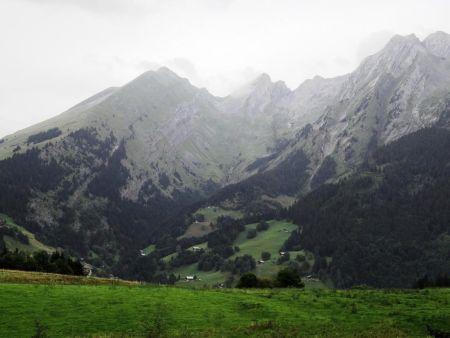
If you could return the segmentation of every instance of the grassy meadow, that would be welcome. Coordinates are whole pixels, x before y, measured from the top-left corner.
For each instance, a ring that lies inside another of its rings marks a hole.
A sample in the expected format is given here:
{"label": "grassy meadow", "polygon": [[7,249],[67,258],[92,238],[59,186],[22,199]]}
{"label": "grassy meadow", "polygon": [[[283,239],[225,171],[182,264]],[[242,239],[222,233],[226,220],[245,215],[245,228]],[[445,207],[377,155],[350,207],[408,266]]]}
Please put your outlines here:
{"label": "grassy meadow", "polygon": [[16,239],[10,236],[4,236],[3,239],[8,249],[13,250],[18,249],[25,252],[29,253],[42,250],[44,251],[51,252],[55,251],[55,248],[46,245],[36,239],[34,234],[33,234],[21,226],[16,224],[12,218],[4,214],[0,213],[0,220],[4,222],[7,227],[11,228],[25,235],[28,239],[28,244],[23,243]]}
{"label": "grassy meadow", "polygon": [[[233,246],[238,246],[240,250],[229,258],[233,259],[238,256],[250,255],[257,261],[261,259],[261,252],[264,251],[271,253],[271,259],[262,264],[258,264],[253,272],[260,277],[273,277],[285,264],[281,265],[277,264],[280,249],[293,230],[297,229],[297,225],[287,221],[270,220],[268,229],[257,233],[256,237],[250,239],[246,237],[249,229],[256,229],[257,223],[250,224],[246,225],[246,230],[240,233],[236,240],[234,241]],[[176,276],[180,275],[181,279],[176,285],[194,287],[213,286],[222,283],[231,275],[229,272],[213,271],[199,271],[196,263],[175,268],[172,271]],[[187,282],[182,279],[189,275],[196,275],[201,280]],[[306,286],[318,287],[323,284],[316,281],[309,281]],[[168,262],[177,255],[174,253],[163,257],[163,261]],[[207,250],[207,242],[196,245],[196,246]],[[297,254],[305,254],[302,252],[291,252],[291,259],[294,259]],[[209,218],[218,209],[209,208],[211,214],[207,214]],[[315,262],[313,258],[309,261],[311,265]]]}
{"label": "grassy meadow", "polygon": [[[198,209],[195,213],[195,215],[202,215],[205,219],[202,221],[193,222],[187,229],[185,233],[177,239],[185,238],[194,237],[200,237],[212,232],[219,216],[227,216],[235,218],[241,218],[244,216],[240,211],[224,209],[220,207],[216,206],[210,206]],[[213,227],[209,226],[212,225]]]}
{"label": "grassy meadow", "polygon": [[325,289],[309,290],[287,289],[249,290],[227,289],[194,289],[171,287],[140,285],[77,285],[10,283],[2,282],[0,286],[0,336],[9,338],[20,337],[30,337],[38,331],[49,337],[288,337],[429,337],[431,332],[450,332],[450,289],[400,290],[335,290]]}

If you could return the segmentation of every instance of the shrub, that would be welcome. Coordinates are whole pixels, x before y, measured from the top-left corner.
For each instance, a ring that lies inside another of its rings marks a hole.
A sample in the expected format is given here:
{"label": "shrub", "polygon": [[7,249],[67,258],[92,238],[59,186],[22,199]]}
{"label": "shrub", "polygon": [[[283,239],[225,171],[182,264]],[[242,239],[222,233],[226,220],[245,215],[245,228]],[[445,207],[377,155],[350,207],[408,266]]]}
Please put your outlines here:
{"label": "shrub", "polygon": [[256,237],[257,233],[258,232],[254,229],[250,229],[247,233],[247,239],[251,239]]}
{"label": "shrub", "polygon": [[205,216],[203,214],[199,213],[194,215],[194,219],[199,222],[204,222],[205,220]]}
{"label": "shrub", "polygon": [[304,283],[302,282],[300,277],[297,272],[291,269],[288,268],[280,270],[277,274],[276,279],[276,286],[281,287],[291,287],[302,288],[304,287]]}
{"label": "shrub", "polygon": [[256,288],[258,285],[258,280],[255,274],[251,273],[244,273],[240,278],[237,285],[238,288]]}

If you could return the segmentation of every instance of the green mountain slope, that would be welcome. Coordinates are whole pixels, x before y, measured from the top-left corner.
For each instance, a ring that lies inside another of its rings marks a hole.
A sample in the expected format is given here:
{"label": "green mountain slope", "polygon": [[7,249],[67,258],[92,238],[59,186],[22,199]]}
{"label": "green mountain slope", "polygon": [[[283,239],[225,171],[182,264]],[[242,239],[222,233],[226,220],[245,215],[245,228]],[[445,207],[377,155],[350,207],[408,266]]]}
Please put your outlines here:
{"label": "green mountain slope", "polygon": [[8,249],[9,251],[13,251],[17,249],[24,252],[31,253],[39,251],[44,251],[51,252],[55,251],[55,248],[46,245],[36,239],[35,235],[25,229],[21,226],[16,224],[11,218],[4,214],[0,214],[0,252],[4,249]]}

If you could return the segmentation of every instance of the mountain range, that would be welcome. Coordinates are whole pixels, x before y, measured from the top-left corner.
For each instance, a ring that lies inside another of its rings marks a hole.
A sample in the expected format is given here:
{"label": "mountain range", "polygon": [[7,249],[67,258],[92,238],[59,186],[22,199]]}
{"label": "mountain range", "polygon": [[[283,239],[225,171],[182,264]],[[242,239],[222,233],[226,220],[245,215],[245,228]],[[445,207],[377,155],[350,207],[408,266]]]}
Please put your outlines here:
{"label": "mountain range", "polygon": [[[147,72],[121,87],[108,88],[53,118],[5,137],[0,142],[0,211],[12,217],[43,242],[66,250],[93,263],[104,273],[130,274],[131,259],[146,245],[164,242],[169,248],[186,230],[192,221],[189,217],[199,206],[214,205],[224,209],[238,211],[248,219],[278,215],[283,209],[294,205],[293,210],[299,210],[298,203],[326,186],[352,179],[371,163],[379,150],[421,130],[450,128],[450,35],[437,31],[421,41],[414,35],[394,36],[381,51],[368,57],[351,73],[334,78],[313,77],[291,91],[282,81],[274,82],[265,74],[226,97],[217,97],[193,85],[167,68]],[[315,244],[306,240],[300,243],[313,251]],[[297,212],[291,211],[291,217],[307,223]],[[332,256],[328,248],[322,250],[322,256]],[[304,233],[312,232],[313,225],[308,223]],[[315,234],[310,236],[320,242],[324,236]]]}

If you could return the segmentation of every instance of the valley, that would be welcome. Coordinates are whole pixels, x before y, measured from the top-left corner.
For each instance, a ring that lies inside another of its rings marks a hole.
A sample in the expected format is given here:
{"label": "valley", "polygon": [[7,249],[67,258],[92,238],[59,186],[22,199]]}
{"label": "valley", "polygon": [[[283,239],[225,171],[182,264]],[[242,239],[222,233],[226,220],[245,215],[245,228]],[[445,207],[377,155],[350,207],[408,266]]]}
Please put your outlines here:
{"label": "valley", "polygon": [[[0,212],[20,226],[6,226],[0,242],[2,248],[29,252],[63,250],[71,257],[83,259],[97,276],[114,276],[141,281],[184,285],[235,286],[242,273],[251,272],[262,278],[271,278],[287,266],[320,285],[347,287],[363,284],[380,287],[409,287],[427,274],[433,278],[450,273],[448,243],[447,163],[449,159],[445,146],[450,122],[450,35],[437,31],[421,40],[414,35],[395,36],[378,52],[365,58],[354,71],[334,78],[313,77],[290,90],[283,81],[274,81],[265,73],[224,98],[215,96],[165,67],[145,72],[125,85],[106,89],[53,118],[3,138],[0,147]],[[393,202],[410,212],[394,218]],[[184,283],[186,276],[200,276],[201,283]],[[424,201],[432,212],[415,213]],[[406,259],[408,266],[401,275],[395,273]],[[254,229],[261,224],[268,224],[266,231]],[[389,247],[388,253],[380,253],[383,247]]]}
{"label": "valley", "polygon": [[450,20],[450,2],[436,0],[358,1],[159,0],[0,0],[0,222],[0,338],[387,338],[450,338]]}
{"label": "valley", "polygon": [[[289,222],[281,221],[268,221],[269,228],[264,231],[258,232],[254,238],[248,239],[248,232],[252,229],[256,231],[257,224],[247,224],[244,231],[240,233],[236,240],[232,243],[232,247],[238,248],[234,254],[229,259],[234,259],[239,256],[248,255],[252,257],[256,263],[254,271],[258,277],[273,277],[281,268],[286,267],[286,262],[280,263],[276,263],[280,256],[281,249],[284,243],[288,238],[291,231],[297,229],[297,226]],[[232,274],[220,271],[203,271],[198,269],[198,263],[183,266],[169,271],[176,276],[180,276],[180,281],[176,281],[176,285],[187,286],[204,287],[223,286],[224,282],[231,277],[233,281],[237,281],[237,276],[232,277]],[[204,242],[186,249],[189,250],[204,250],[208,252],[207,242]],[[176,254],[172,254],[161,259],[170,265],[170,260],[174,258]],[[269,259],[263,260],[261,256],[262,252],[270,253]],[[185,280],[187,276],[196,276],[196,280],[190,281]],[[297,252],[291,252],[292,258],[295,259]],[[308,261],[311,266],[314,262],[313,259]]]}

